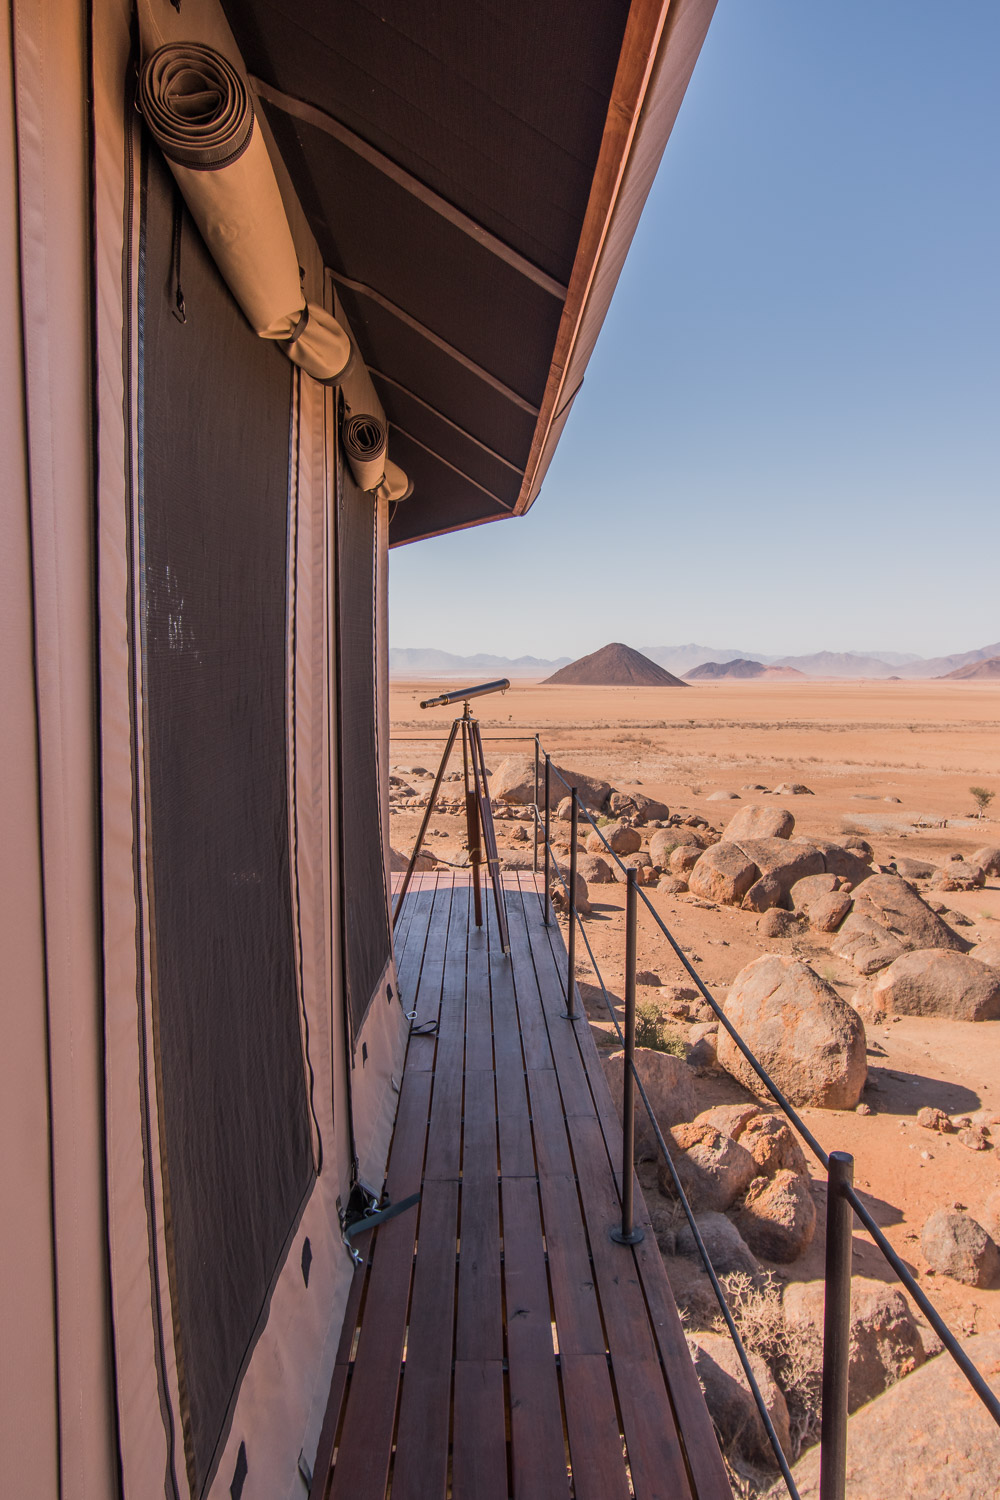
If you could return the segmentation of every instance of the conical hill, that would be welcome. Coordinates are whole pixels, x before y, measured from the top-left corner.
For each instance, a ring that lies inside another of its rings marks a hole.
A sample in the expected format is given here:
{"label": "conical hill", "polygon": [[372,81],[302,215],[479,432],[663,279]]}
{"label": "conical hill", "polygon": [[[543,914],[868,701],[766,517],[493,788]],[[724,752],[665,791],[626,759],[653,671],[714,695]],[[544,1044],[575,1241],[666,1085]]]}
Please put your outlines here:
{"label": "conical hill", "polygon": [[565,685],[684,687],[688,685],[635,649],[621,643],[610,643],[597,651],[575,661],[557,671],[545,680],[546,684]]}

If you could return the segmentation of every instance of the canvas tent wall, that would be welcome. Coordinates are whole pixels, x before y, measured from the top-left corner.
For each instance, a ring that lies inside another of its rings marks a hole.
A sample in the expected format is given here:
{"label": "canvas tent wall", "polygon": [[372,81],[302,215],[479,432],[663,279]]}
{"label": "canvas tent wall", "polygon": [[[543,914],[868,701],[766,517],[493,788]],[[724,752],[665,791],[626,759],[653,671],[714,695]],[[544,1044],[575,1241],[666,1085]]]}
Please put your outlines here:
{"label": "canvas tent wall", "polygon": [[[380,1184],[405,1033],[389,946],[377,721],[384,695],[387,504],[353,485],[337,450],[338,390],[317,383],[249,327],[136,111],[132,8],[102,0],[93,7],[17,5],[2,62],[7,304],[24,316],[6,323],[4,428],[16,480],[5,492],[4,540],[6,816],[4,943],[12,987],[12,1045],[4,1051],[5,1223],[0,1488],[9,1494],[112,1495],[295,1494],[318,1436],[352,1264],[338,1222],[354,1171]],[[311,233],[274,157],[306,293],[335,322],[338,311]],[[365,818],[347,831],[340,820],[340,745],[353,746],[353,795]],[[220,9],[186,0],[184,25],[226,34]],[[348,385],[354,401],[382,415],[362,366]],[[345,916],[361,907],[366,947],[342,940]]]}
{"label": "canvas tent wall", "polygon": [[[300,1496],[317,1441],[351,1269],[338,1215],[356,1175],[380,1186],[406,1029],[390,953],[386,887],[387,546],[527,509],[559,437],[715,0],[558,0],[368,8],[255,0],[11,0],[0,46],[0,276],[4,281],[0,591],[3,633],[0,919],[6,1030],[0,1057],[2,1264],[0,1283],[0,1493],[75,1500],[136,1496]],[[162,42],[212,46],[236,73],[253,108],[255,161],[270,177],[267,237],[283,259],[279,307],[260,310],[195,184],[171,168],[136,107],[140,62]],[[339,442],[347,409],[388,424],[388,462],[377,492],[364,491]],[[337,354],[326,385],[308,329]]]}

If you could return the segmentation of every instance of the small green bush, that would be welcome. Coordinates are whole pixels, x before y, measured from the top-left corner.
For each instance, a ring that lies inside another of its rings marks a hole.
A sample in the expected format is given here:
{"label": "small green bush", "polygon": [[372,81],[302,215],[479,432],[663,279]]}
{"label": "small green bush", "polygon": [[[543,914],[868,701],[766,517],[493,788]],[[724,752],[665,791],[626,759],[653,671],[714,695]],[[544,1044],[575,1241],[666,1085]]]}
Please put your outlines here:
{"label": "small green bush", "polygon": [[670,1033],[655,1003],[651,1001],[638,1002],[636,1008],[635,1042],[636,1046],[667,1053],[685,1059],[687,1052],[686,1044],[678,1037]]}

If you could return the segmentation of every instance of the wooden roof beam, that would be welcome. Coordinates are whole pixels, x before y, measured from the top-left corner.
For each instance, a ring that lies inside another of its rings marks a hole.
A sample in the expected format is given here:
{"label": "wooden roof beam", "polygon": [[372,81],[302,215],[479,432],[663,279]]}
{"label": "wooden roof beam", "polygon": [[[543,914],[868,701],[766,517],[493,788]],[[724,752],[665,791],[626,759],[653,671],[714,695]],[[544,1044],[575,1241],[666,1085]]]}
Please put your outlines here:
{"label": "wooden roof beam", "polygon": [[335,283],[376,304],[440,351],[451,358],[510,402],[531,416],[538,417],[539,409],[502,381],[410,315],[396,304],[371,287],[328,268],[330,276]]}
{"label": "wooden roof beam", "polygon": [[283,112],[312,126],[327,134],[504,263],[561,302],[565,301],[568,288],[484,227],[329,114],[306,102],[285,94],[257,77],[251,77],[250,82],[257,95]]}

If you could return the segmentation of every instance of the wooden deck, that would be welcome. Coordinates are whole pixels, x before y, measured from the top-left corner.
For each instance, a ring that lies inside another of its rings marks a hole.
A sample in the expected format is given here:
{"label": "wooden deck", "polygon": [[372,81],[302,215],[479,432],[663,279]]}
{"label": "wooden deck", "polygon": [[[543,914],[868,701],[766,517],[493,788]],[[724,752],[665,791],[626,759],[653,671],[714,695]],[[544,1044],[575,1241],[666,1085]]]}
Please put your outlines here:
{"label": "wooden deck", "polygon": [[563,1019],[565,954],[558,925],[543,926],[535,876],[506,874],[511,956],[501,954],[494,922],[474,927],[468,878],[458,874],[420,876],[410,890],[396,935],[400,990],[406,1007],[415,1010],[388,1169],[388,1190],[394,1202],[420,1190],[421,1203],[357,1241],[367,1260],[352,1288],[310,1500],[442,1500],[559,1500],[661,1500],[719,1500],[732,1496],[641,1195],[636,1187],[636,1218],[647,1229],[644,1241],[633,1249],[612,1243],[608,1232],[619,1220],[620,1128],[587,1023]]}

